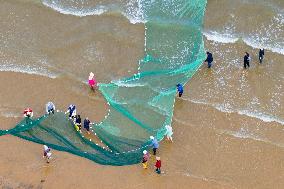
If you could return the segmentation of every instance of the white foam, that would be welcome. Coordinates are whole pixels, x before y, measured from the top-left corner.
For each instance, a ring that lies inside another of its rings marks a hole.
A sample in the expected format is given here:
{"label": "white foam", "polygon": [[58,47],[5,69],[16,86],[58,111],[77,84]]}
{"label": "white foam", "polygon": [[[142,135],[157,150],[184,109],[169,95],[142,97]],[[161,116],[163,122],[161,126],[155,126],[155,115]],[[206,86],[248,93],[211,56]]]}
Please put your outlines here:
{"label": "white foam", "polygon": [[145,7],[143,7],[142,2],[142,0],[131,0],[127,3],[126,7],[127,6],[126,10],[122,13],[130,22],[130,23],[134,24],[139,23],[146,23],[145,12]]}
{"label": "white foam", "polygon": [[146,86],[140,83],[126,83],[118,81],[113,81],[111,82],[118,86],[123,87],[129,87],[129,88],[134,87],[138,87],[141,86],[139,87]]}
{"label": "white foam", "polygon": [[265,44],[260,42],[255,42],[257,41],[250,38],[243,38],[244,43],[247,44],[247,45],[257,49],[262,48],[264,48],[276,53],[283,54],[284,56],[284,44],[282,45],[275,43],[274,44],[274,45]]}
{"label": "white foam", "polygon": [[251,117],[259,119],[265,122],[276,122],[281,124],[284,125],[284,120],[272,115],[270,115],[260,112],[251,112],[247,110],[240,110],[236,112],[241,115],[245,115]]}
{"label": "white foam", "polygon": [[0,71],[5,72],[14,72],[30,74],[34,75],[38,75],[48,77],[53,79],[57,77],[57,75],[49,72],[46,70],[40,67],[35,68],[35,67],[21,65],[7,64],[3,64],[1,65],[0,66]]}
{"label": "white foam", "polygon": [[182,99],[196,104],[201,104],[208,105],[222,112],[229,113],[237,113],[240,115],[244,115],[249,117],[256,118],[265,122],[276,122],[282,125],[284,125],[284,119],[271,115],[267,114],[268,113],[259,112],[257,111],[253,112],[249,110],[244,110],[234,108],[228,104],[224,104],[210,103],[203,101],[194,100],[186,99]]}
{"label": "white foam", "polygon": [[204,37],[205,36],[207,40],[221,43],[234,43],[238,41],[239,39],[239,38],[234,36],[234,35],[226,33],[219,33],[215,31],[209,31],[207,32],[203,32]]}
{"label": "white foam", "polygon": [[260,48],[264,48],[271,51],[276,53],[283,54],[284,56],[284,44],[281,44],[281,42],[276,42],[272,45],[267,42],[260,42],[262,41],[258,38],[248,37],[238,37],[234,34],[228,33],[220,33],[216,31],[210,31],[206,32],[203,32],[203,34],[206,38],[207,40],[216,42],[221,43],[235,43],[239,40],[241,40],[247,45],[254,48],[258,49]]}
{"label": "white foam", "polygon": [[255,135],[255,134],[250,133],[246,130],[243,128],[242,128],[238,131],[234,131],[222,130],[218,130],[222,133],[220,134],[225,134],[230,135],[237,138],[246,139],[251,139],[257,141],[262,142],[279,147],[283,148],[284,146],[284,144],[276,143],[264,138],[260,138],[260,137]]}
{"label": "white foam", "polygon": [[49,72],[42,68],[38,67],[37,68],[33,67],[20,65],[8,64],[9,65],[5,64],[4,65],[0,65],[0,71],[3,72],[14,72],[30,74],[34,75],[38,75],[51,78],[54,79],[58,76],[57,75]]}
{"label": "white foam", "polygon": [[105,6],[98,6],[93,8],[87,9],[81,9],[69,8],[64,8],[54,2],[49,3],[45,1],[43,1],[43,4],[48,7],[53,9],[54,10],[63,14],[70,15],[78,16],[81,17],[95,15],[100,15],[108,11],[108,8]]}
{"label": "white foam", "polygon": [[[112,10],[112,5],[100,5],[92,7],[86,8],[79,8],[71,7],[69,8],[61,6],[57,1],[57,3],[53,1],[43,1],[43,4],[48,7],[58,12],[63,14],[76,16],[83,17],[85,16],[100,15],[107,12]],[[125,10],[119,12],[128,19],[130,23],[134,24],[139,23],[146,23],[146,22],[143,9],[142,2],[141,0],[135,1],[137,0],[132,0],[127,3]]]}

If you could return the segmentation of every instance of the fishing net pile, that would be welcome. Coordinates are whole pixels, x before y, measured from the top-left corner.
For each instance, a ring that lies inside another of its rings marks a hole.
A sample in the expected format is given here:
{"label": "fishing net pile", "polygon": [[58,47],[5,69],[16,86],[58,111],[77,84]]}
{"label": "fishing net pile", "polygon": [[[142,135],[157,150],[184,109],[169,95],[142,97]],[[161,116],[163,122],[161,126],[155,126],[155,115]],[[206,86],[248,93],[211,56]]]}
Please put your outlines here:
{"label": "fishing net pile", "polygon": [[149,148],[150,141],[149,136],[154,135],[158,140],[162,139],[165,133],[165,126],[171,124],[176,91],[176,84],[180,83],[185,84],[193,75],[198,70],[204,59],[204,49],[201,29],[202,29],[203,18],[206,4],[206,0],[176,0],[172,1],[145,1],[142,5],[144,17],[147,21],[145,24],[145,57],[138,62],[138,69],[137,73],[130,77],[112,81],[111,83],[103,84],[99,84],[99,91],[102,93],[109,105],[109,110],[104,120],[99,123],[94,123],[91,130],[100,140],[102,144],[91,141],[76,131],[72,121],[62,112],[57,112],[53,115],[44,115],[38,118],[33,118],[29,120],[24,119],[12,129],[8,130],[1,130],[0,135],[9,134],[34,142],[47,145],[54,149],[69,152],[76,155],[87,158],[101,164],[114,165],[127,165],[137,163],[141,161],[142,151]]}

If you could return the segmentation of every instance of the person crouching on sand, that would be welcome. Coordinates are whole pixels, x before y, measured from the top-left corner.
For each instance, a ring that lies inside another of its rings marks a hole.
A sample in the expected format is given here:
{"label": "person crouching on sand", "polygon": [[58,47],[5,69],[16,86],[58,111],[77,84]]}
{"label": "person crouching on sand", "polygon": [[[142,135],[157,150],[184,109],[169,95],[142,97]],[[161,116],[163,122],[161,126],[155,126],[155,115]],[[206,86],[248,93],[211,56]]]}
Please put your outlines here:
{"label": "person crouching on sand", "polygon": [[96,90],[95,89],[97,85],[97,83],[94,77],[94,75],[91,71],[89,75],[89,80],[88,81],[89,85],[92,90]]}
{"label": "person crouching on sand", "polygon": [[50,159],[51,159],[51,154],[52,156],[51,150],[48,146],[44,145],[43,148],[44,146],[43,158],[45,158],[47,162],[48,164]]}
{"label": "person crouching on sand", "polygon": [[150,157],[150,154],[146,151],[148,150],[144,150],[143,153],[142,164],[144,169],[147,169],[148,167],[148,161]]}
{"label": "person crouching on sand", "polygon": [[161,174],[161,162],[160,157],[157,156],[156,158],[156,162],[155,166],[156,168],[156,172],[157,174]]}

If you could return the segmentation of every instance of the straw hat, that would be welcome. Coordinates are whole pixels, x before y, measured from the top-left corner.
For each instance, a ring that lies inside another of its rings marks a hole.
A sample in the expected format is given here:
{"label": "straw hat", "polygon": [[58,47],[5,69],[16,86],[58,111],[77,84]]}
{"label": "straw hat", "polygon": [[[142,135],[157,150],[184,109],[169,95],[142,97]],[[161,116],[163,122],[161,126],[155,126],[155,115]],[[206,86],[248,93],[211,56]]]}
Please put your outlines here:
{"label": "straw hat", "polygon": [[153,140],[155,138],[152,136],[150,136],[150,139]]}
{"label": "straw hat", "polygon": [[156,160],[160,160],[160,156],[159,158],[157,155]]}
{"label": "straw hat", "polygon": [[144,149],[143,154],[147,154],[147,150],[145,150]]}

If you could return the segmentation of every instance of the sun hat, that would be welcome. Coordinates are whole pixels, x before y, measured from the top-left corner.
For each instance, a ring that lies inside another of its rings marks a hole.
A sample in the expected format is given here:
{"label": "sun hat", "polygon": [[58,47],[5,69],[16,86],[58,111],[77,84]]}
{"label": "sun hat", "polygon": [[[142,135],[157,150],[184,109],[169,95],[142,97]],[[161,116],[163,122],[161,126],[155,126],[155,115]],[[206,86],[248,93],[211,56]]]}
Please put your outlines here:
{"label": "sun hat", "polygon": [[153,140],[155,138],[152,136],[150,136],[150,139]]}
{"label": "sun hat", "polygon": [[144,149],[143,154],[147,154],[147,150],[145,150]]}
{"label": "sun hat", "polygon": [[160,156],[159,158],[157,155],[156,160],[160,160]]}
{"label": "sun hat", "polygon": [[89,80],[92,80],[94,76],[94,73],[92,72],[90,72],[89,76]]}

